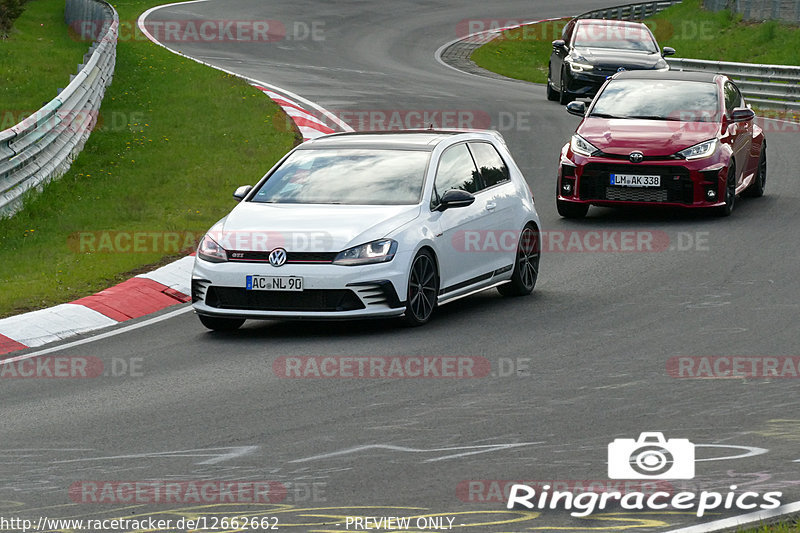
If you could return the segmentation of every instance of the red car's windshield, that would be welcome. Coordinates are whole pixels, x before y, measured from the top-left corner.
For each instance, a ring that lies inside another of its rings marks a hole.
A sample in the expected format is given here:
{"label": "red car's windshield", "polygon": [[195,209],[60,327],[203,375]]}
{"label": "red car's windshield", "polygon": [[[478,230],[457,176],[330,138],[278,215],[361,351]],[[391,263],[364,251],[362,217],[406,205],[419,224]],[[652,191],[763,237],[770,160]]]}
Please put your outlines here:
{"label": "red car's windshield", "polygon": [[687,122],[717,122],[720,118],[720,108],[717,84],[708,82],[646,79],[611,80],[596,98],[589,116],[609,118],[631,118],[659,120],[671,120]]}

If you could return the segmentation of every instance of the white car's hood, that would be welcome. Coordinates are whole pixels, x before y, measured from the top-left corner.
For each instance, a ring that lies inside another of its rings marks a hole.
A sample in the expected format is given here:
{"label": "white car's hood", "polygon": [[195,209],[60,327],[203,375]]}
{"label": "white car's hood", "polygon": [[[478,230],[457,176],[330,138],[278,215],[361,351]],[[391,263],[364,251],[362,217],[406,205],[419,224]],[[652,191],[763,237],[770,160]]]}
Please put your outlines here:
{"label": "white car's hood", "polygon": [[267,251],[281,246],[288,251],[336,252],[385,237],[394,230],[416,218],[420,212],[420,205],[379,206],[281,204],[242,202],[208,232],[222,247],[230,250],[253,251]]}

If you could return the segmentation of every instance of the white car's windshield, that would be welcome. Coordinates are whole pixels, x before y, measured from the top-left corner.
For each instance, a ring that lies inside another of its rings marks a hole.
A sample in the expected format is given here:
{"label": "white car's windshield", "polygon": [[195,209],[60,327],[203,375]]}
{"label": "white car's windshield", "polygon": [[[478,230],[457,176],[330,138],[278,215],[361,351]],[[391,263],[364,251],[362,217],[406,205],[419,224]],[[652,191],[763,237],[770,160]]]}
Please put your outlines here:
{"label": "white car's windshield", "polygon": [[643,79],[612,80],[597,97],[590,114],[591,117],[612,118],[627,118],[680,121],[685,122],[713,122],[718,120],[719,105],[717,87],[714,83],[687,81]]}
{"label": "white car's windshield", "polygon": [[252,201],[268,203],[338,204],[359,205],[398,205],[415,204],[420,201],[426,168],[431,154],[426,151],[375,149],[308,149],[295,151],[268,179],[253,196]]}

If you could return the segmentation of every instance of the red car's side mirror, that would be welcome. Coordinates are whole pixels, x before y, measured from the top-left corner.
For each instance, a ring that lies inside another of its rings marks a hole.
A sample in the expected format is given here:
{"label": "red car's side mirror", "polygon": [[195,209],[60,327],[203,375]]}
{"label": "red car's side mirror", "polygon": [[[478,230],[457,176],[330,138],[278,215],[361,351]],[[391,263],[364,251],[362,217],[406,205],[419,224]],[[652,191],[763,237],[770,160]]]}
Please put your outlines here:
{"label": "red car's side mirror", "polygon": [[731,114],[731,121],[735,123],[742,122],[746,122],[751,120],[755,117],[755,113],[751,109],[747,108],[735,108]]}

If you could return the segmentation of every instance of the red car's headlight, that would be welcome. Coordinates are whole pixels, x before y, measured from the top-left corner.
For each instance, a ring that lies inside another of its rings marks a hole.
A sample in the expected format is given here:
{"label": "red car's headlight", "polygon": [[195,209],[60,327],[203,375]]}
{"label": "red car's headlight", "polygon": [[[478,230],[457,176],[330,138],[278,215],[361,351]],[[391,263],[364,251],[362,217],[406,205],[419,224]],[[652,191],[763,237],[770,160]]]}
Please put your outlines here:
{"label": "red car's headlight", "polygon": [[573,134],[570,145],[573,152],[582,155],[586,156],[590,156],[595,154],[601,151],[578,134]]}
{"label": "red car's headlight", "polygon": [[714,154],[717,148],[718,143],[718,139],[711,139],[680,151],[675,154],[687,160],[693,160],[708,157]]}

